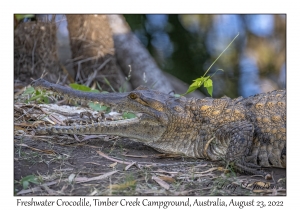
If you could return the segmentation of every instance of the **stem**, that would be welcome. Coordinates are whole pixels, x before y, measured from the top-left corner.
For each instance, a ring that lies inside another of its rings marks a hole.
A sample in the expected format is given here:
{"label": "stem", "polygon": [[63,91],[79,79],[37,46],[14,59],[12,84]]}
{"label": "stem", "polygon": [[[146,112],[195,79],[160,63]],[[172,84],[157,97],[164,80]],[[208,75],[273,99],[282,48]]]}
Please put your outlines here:
{"label": "stem", "polygon": [[210,66],[207,70],[203,76],[203,77],[207,74],[210,69],[215,63],[222,55],[228,48],[239,35],[239,32],[234,38],[227,46],[222,52]]}

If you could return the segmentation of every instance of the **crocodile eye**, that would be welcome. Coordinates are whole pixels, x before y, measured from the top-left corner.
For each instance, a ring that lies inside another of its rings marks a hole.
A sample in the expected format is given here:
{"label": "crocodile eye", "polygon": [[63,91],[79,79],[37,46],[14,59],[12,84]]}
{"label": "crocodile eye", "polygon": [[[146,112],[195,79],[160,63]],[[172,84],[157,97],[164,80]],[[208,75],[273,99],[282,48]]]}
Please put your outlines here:
{"label": "crocodile eye", "polygon": [[136,99],[137,97],[138,96],[134,93],[130,93],[129,96],[130,99]]}

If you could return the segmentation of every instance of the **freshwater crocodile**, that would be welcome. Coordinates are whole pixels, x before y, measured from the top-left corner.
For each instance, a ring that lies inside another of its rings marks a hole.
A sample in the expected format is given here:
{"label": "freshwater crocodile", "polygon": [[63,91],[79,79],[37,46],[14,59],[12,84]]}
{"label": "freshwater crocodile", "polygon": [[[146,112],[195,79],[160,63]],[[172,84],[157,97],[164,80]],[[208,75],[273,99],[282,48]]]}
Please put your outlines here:
{"label": "freshwater crocodile", "polygon": [[234,167],[240,171],[252,174],[267,175],[260,167],[273,167],[286,168],[286,90],[275,90],[271,92],[254,95],[246,98],[240,97],[233,99],[226,97],[218,99],[209,98],[199,99],[182,97],[176,97],[170,94],[166,94],[144,87],[140,87],[131,92],[102,94],[77,91],[70,88],[48,82],[42,79],[33,81],[32,86],[36,88],[46,90],[75,101],[88,102],[96,102],[119,111],[129,111],[137,114],[136,118],[117,121],[101,122],[87,125],[67,126],[37,127],[37,133],[76,134],[111,134],[130,138],[149,146],[161,152],[182,155],[195,158],[200,158],[215,161],[223,160],[226,164],[233,163]]}

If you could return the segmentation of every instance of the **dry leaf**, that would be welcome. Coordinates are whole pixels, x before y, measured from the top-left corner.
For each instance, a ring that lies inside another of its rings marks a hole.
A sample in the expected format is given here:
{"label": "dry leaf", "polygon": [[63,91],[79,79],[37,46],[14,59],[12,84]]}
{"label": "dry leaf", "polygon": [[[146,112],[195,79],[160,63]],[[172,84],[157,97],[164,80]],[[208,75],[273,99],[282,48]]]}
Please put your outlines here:
{"label": "dry leaf", "polygon": [[175,179],[170,176],[159,176],[160,179],[169,183],[171,183],[175,182]]}
{"label": "dry leaf", "polygon": [[162,173],[171,174],[169,175],[173,176],[179,173],[180,172],[172,172],[161,169],[156,170],[158,171],[153,171],[151,172],[158,173]]}
{"label": "dry leaf", "polygon": [[95,189],[89,196],[93,196],[97,194],[98,192],[99,191]]}
{"label": "dry leaf", "polygon": [[58,117],[53,114],[51,114],[48,116],[50,120],[54,121],[55,123],[60,125],[64,123],[58,118]]}
{"label": "dry leaf", "polygon": [[154,176],[152,176],[152,179],[156,181],[160,186],[167,190],[169,190],[170,186],[170,185],[158,177]]}
{"label": "dry leaf", "polygon": [[94,138],[99,139],[99,137],[103,137],[105,135],[88,135],[84,136],[84,137],[81,141],[89,140],[92,139],[96,139]]}
{"label": "dry leaf", "polygon": [[122,154],[127,157],[141,158],[148,158],[148,156],[147,155],[143,155],[139,156],[137,155],[132,155]]}
{"label": "dry leaf", "polygon": [[96,180],[100,180],[108,177],[112,175],[117,172],[118,172],[117,169],[116,171],[112,171],[102,175],[95,177],[90,178],[84,177],[76,177],[75,180],[76,183],[80,183],[92,181]]}
{"label": "dry leaf", "polygon": [[[136,162],[132,162],[132,163],[128,165],[125,167],[125,171],[127,171],[131,166],[136,165]],[[137,167],[139,167],[138,165]]]}
{"label": "dry leaf", "polygon": [[52,150],[42,150],[28,146],[28,145],[21,143],[23,144],[17,144],[17,146],[21,146],[26,147],[32,150],[45,153],[48,154],[54,154],[56,153]]}
{"label": "dry leaf", "polygon": [[216,176],[210,173],[206,173],[208,174],[194,174],[186,176],[178,177],[177,178],[179,181],[181,179],[194,178],[206,177],[209,176],[213,177]]}
{"label": "dry leaf", "polygon": [[195,172],[193,173],[200,174],[198,173],[202,174],[214,171],[214,170],[218,170],[219,167],[213,167],[215,168],[211,168],[205,171],[199,172]]}
{"label": "dry leaf", "polygon": [[16,97],[23,93],[26,89],[26,87],[22,87],[24,88],[21,88],[18,92],[13,95],[15,96],[13,97],[18,98]]}
{"label": "dry leaf", "polygon": [[51,189],[47,186],[43,185],[41,185],[41,188],[45,190],[45,192],[46,190],[48,194],[51,195],[59,195],[60,193],[56,191]]}
{"label": "dry leaf", "polygon": [[117,162],[110,164],[109,167],[114,168],[117,164]]}
{"label": "dry leaf", "polygon": [[74,137],[76,141],[81,142],[79,138],[78,138],[76,134],[73,134]]}
{"label": "dry leaf", "polygon": [[33,126],[33,124],[24,122],[20,123],[14,123],[15,126],[18,126],[29,127]]}
{"label": "dry leaf", "polygon": [[70,176],[68,178],[69,183],[72,183],[74,180],[76,175],[72,173],[71,175],[70,173]]}
{"label": "dry leaf", "polygon": [[132,180],[134,181],[128,181],[122,184],[117,184],[108,186],[108,188],[116,190],[122,190],[135,185],[136,181],[137,180]]}
{"label": "dry leaf", "polygon": [[28,129],[24,128],[20,127],[21,126],[14,125],[14,130],[16,131],[20,130],[25,131]]}
{"label": "dry leaf", "polygon": [[206,164],[200,164],[193,167],[196,167],[194,168],[199,167],[206,167],[208,165]]}
{"label": "dry leaf", "polygon": [[102,166],[103,165],[98,163],[92,162],[86,162],[84,163],[91,164]]}
{"label": "dry leaf", "polygon": [[36,121],[32,123],[33,128],[34,127],[40,124],[45,124],[45,122],[43,121]]}
{"label": "dry leaf", "polygon": [[270,186],[270,182],[265,182],[258,181],[254,182],[248,185],[250,187],[254,185],[254,186],[258,186],[262,188],[269,188]]}

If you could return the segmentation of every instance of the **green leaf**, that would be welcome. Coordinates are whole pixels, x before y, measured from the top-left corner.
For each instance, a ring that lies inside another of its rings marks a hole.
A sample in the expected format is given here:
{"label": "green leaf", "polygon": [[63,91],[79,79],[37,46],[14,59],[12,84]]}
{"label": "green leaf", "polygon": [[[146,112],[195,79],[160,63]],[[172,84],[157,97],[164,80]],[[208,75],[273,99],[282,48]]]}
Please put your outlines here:
{"label": "green leaf", "polygon": [[77,90],[78,90],[86,92],[92,92],[99,93],[99,90],[93,90],[90,88],[84,85],[81,85],[76,83],[72,83],[69,85],[72,89]]}
{"label": "green leaf", "polygon": [[204,86],[207,90],[210,96],[212,97],[213,87],[213,81],[211,79],[207,79],[204,83]]}
{"label": "green leaf", "polygon": [[28,89],[27,87],[23,94],[33,94],[35,91],[34,87],[29,87]]}
{"label": "green leaf", "polygon": [[185,95],[194,91],[198,88],[197,86],[193,86],[191,85],[188,89],[186,93],[182,94]]}
{"label": "green leaf", "polygon": [[34,175],[29,175],[27,176],[22,178],[21,181],[27,181],[37,184],[39,183],[38,178]]}
{"label": "green leaf", "polygon": [[36,95],[32,97],[27,101],[31,101],[42,98],[44,96],[40,94],[36,94]]}
{"label": "green leaf", "polygon": [[211,87],[213,82],[212,81],[211,79],[207,79],[204,83],[204,87]]}
{"label": "green leaf", "polygon": [[196,87],[197,87],[197,88],[201,86],[203,82],[203,77],[199,78],[195,79],[197,80],[193,80],[194,82],[190,85]]}
{"label": "green leaf", "polygon": [[212,97],[213,87],[214,86],[209,86],[211,87],[206,87],[207,90],[211,97]]}
{"label": "green leaf", "polygon": [[37,184],[41,183],[39,182],[37,177],[33,175],[29,175],[25,177],[20,180],[20,183],[23,187],[23,189],[27,189],[29,185],[29,182],[36,184]]}
{"label": "green leaf", "polygon": [[49,104],[50,102],[48,97],[44,96],[42,96],[42,99],[45,104]]}
{"label": "green leaf", "polygon": [[106,106],[102,106],[98,103],[95,103],[91,102],[87,105],[89,105],[89,107],[95,111],[106,111],[108,107]]}
{"label": "green leaf", "polygon": [[100,104],[91,102],[89,103],[89,107],[95,111],[106,111],[107,109],[107,107],[105,106],[101,106]]}
{"label": "green leaf", "polygon": [[[195,79],[197,80],[193,80],[194,82],[189,87],[189,88],[186,93],[185,93],[181,95],[185,95],[192,92],[198,88],[201,87],[202,84],[204,84],[204,86],[207,90],[210,95],[212,96],[213,88],[212,80],[210,78],[215,75],[214,74],[211,76],[205,76],[209,71],[214,64],[222,55],[234,41],[239,35],[239,32],[234,38],[221,53],[209,67],[206,71],[202,77]],[[218,69],[215,73],[219,70],[223,71],[222,69]]]}
{"label": "green leaf", "polygon": [[192,81],[194,81],[189,87],[186,93],[182,94],[185,95],[194,91],[198,88],[202,86],[202,84],[204,84],[207,80],[207,79],[211,78],[208,76],[206,77],[201,77],[194,80]]}
{"label": "green leaf", "polygon": [[22,183],[23,189],[27,189],[29,185],[29,182],[27,181],[23,181]]}
{"label": "green leaf", "polygon": [[134,118],[137,116],[133,113],[129,112],[124,112],[122,116],[124,120],[125,119],[129,119]]}

